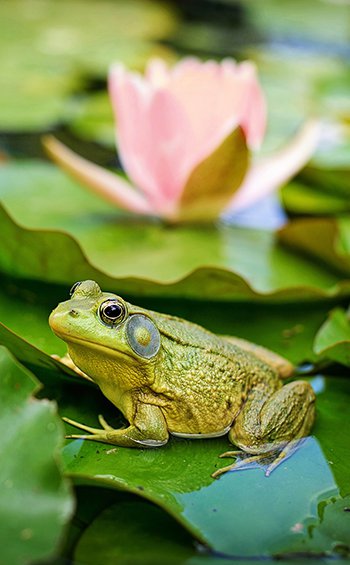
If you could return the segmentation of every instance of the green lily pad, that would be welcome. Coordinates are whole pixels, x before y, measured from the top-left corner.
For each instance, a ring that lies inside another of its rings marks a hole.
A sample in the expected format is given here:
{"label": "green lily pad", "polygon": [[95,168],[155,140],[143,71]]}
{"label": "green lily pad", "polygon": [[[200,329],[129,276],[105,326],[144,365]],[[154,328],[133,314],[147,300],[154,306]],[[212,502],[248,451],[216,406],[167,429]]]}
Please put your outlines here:
{"label": "green lily pad", "polygon": [[323,358],[329,359],[343,364],[350,367],[350,327],[349,316],[343,309],[337,308],[332,311],[327,320],[320,329],[315,338],[314,345],[314,351]]}
{"label": "green lily pad", "polygon": [[293,39],[306,42],[315,41],[330,42],[334,44],[346,45],[348,40],[346,19],[347,15],[347,5],[338,3],[335,7],[332,2],[323,2],[319,0],[286,0],[282,3],[277,0],[268,0],[262,3],[258,0],[251,0],[246,4],[249,19],[262,34],[273,40],[286,41]]}
{"label": "green lily pad", "polygon": [[301,219],[293,221],[280,230],[279,235],[280,241],[291,248],[299,251],[309,258],[318,260],[321,263],[331,266],[335,272],[343,273],[343,276],[349,276],[350,272],[350,220],[348,215],[338,219],[330,218],[323,218]]}
{"label": "green lily pad", "polygon": [[267,101],[268,113],[268,127],[261,151],[265,154],[275,151],[288,142],[288,138],[295,134],[300,125],[312,117],[318,117],[323,124],[321,139],[309,163],[301,173],[302,178],[313,180],[316,186],[325,171],[332,170],[334,178],[340,179],[336,183],[340,188],[342,172],[349,169],[349,102],[348,97],[349,67],[337,56],[301,48],[295,51],[295,57],[283,50],[261,45],[257,48],[245,48],[244,56],[255,61]]}
{"label": "green lily pad", "polygon": [[0,27],[0,63],[3,71],[0,92],[0,120],[2,128],[22,130],[47,127],[61,119],[71,111],[69,98],[82,84],[82,78],[88,75],[105,77],[109,64],[120,60],[129,66],[143,66],[150,56],[159,54],[167,58],[169,50],[154,43],[170,34],[176,25],[176,18],[169,6],[155,0],[101,1],[97,3],[74,0],[65,3],[52,0],[15,0],[3,3]]}
{"label": "green lily pad", "polygon": [[[350,472],[340,463],[346,459],[346,444],[342,435],[339,439],[330,436],[336,425],[346,427],[345,416],[336,409],[338,402],[349,402],[350,385],[338,392],[336,379],[331,379],[318,399],[319,421],[315,428],[316,438],[308,438],[291,457],[268,478],[260,467],[226,474],[219,480],[210,479],[210,473],[219,465],[218,454],[229,447],[226,439],[190,441],[172,438],[166,446],[158,450],[135,450],[124,448],[114,448],[89,441],[75,440],[69,442],[63,452],[67,472],[79,484],[97,484],[135,493],[158,504],[188,529],[195,538],[215,549],[229,555],[259,556],[286,552],[295,542],[296,532],[308,537],[308,526],[311,522],[316,526],[319,522],[319,506],[350,489]],[[103,411],[109,421],[113,422],[113,413],[103,399],[79,396],[79,406],[74,404],[74,395],[63,395],[60,404],[62,414],[92,424],[97,423],[93,415]],[[237,517],[232,509],[232,501],[239,512]],[[254,525],[254,539],[250,535]]]}
{"label": "green lily pad", "polygon": [[[236,564],[240,557],[231,558],[211,555],[202,545],[196,555],[192,546],[173,520],[157,508],[136,499],[115,504],[103,511],[83,533],[77,545],[74,553],[76,560],[87,565],[94,564],[99,558],[106,565],[112,565],[117,561],[120,565],[132,563],[152,564],[175,563],[179,565],[222,565],[223,563]],[[322,509],[323,519],[318,526],[308,525],[313,536],[305,536],[300,531],[295,533],[295,558],[301,554],[318,557],[318,563],[332,563],[332,559],[328,554],[329,560],[324,558],[328,553],[328,548],[333,546],[335,553],[342,557],[347,555],[347,546],[336,539],[346,540],[349,545],[349,522],[344,515],[349,506],[349,499],[334,499]],[[264,564],[273,565],[277,561],[264,557]],[[244,563],[251,565],[257,561],[244,558]],[[292,559],[294,555],[282,555],[278,557]],[[119,535],[114,535],[117,530]],[[299,528],[304,526],[300,523]]]}
{"label": "green lily pad", "polygon": [[[303,183],[310,185],[315,190],[329,197],[341,198],[348,202],[350,195],[350,157],[349,162],[338,167],[331,165],[327,165],[327,161],[324,159],[322,165],[315,159],[301,172],[300,177]],[[350,142],[348,145],[336,148],[336,152],[340,161],[342,150],[346,151],[348,157],[350,153]],[[330,209],[328,213],[333,213]]]}
{"label": "green lily pad", "polygon": [[[99,281],[104,288],[118,288],[120,293],[150,296],[182,296],[220,300],[245,299],[303,300],[341,295],[349,292],[350,281],[343,279],[349,272],[341,268],[342,278],[326,265],[311,261],[279,244],[273,233],[224,225],[167,227],[158,222],[128,217],[109,207],[95,196],[86,192],[54,166],[41,163],[22,163],[2,166],[0,178],[0,196],[14,220],[4,210],[0,210],[3,235],[0,242],[0,269],[10,275],[70,285],[76,280],[91,278]],[[322,237],[317,242],[321,248],[324,243]]]}
{"label": "green lily pad", "polygon": [[337,194],[336,191],[325,190],[319,185],[310,185],[297,181],[293,181],[282,189],[282,194],[283,206],[289,213],[296,214],[302,214],[324,216],[334,215],[350,212],[350,200],[348,196]]}
{"label": "green lily pad", "polygon": [[76,135],[85,140],[94,141],[111,148],[115,149],[115,141],[116,135],[114,118],[107,89],[101,92],[90,93],[84,97],[80,97],[79,101],[75,105],[69,124],[69,129]]}
{"label": "green lily pad", "polygon": [[[116,504],[104,510],[82,535],[74,552],[75,561],[89,565],[100,561],[106,565],[134,563],[146,563],[160,565],[167,563],[177,565],[187,562],[196,555],[191,539],[179,525],[159,508],[148,504],[144,501],[136,499],[135,500]],[[114,535],[118,531],[118,536]]]}
{"label": "green lily pad", "polygon": [[54,404],[45,400],[40,401],[33,399],[32,395],[38,385],[30,373],[18,364],[4,347],[0,347],[0,385],[1,403],[0,425],[2,430],[0,442],[1,466],[0,473],[1,495],[0,508],[1,526],[0,530],[1,562],[19,565],[53,556],[57,550],[64,528],[72,513],[73,507],[72,497],[67,481],[63,479],[57,462],[58,448],[62,441],[62,426],[57,417]]}

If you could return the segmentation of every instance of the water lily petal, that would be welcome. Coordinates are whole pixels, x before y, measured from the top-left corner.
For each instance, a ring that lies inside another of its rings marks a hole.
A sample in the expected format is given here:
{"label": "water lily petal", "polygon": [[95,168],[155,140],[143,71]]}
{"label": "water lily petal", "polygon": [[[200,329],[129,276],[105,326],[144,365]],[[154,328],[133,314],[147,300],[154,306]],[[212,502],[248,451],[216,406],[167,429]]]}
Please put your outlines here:
{"label": "water lily petal", "polygon": [[150,143],[152,129],[148,117],[148,111],[152,94],[152,88],[138,75],[125,70],[123,66],[118,64],[111,68],[109,76],[109,91],[112,105],[117,121],[117,143],[121,161],[128,175],[135,185],[139,187],[151,200],[159,190],[154,179],[150,172],[149,164],[153,158],[153,148]]}
{"label": "water lily petal", "polygon": [[55,138],[49,135],[44,137],[43,142],[46,150],[50,157],[75,178],[96,193],[123,209],[142,214],[152,214],[152,207],[145,197],[139,193],[126,181],[119,176],[85,159],[78,155]]}
{"label": "water lily petal", "polygon": [[192,56],[181,61],[172,69],[167,81],[167,87],[178,100],[186,112],[191,124],[194,136],[194,143],[191,149],[192,166],[195,166],[217,148],[226,136],[237,126],[241,125],[247,137],[248,145],[256,147],[261,141],[265,131],[266,113],[266,107],[263,94],[258,82],[255,66],[249,63],[236,64],[234,60],[228,58],[219,63],[215,61],[201,62]]}
{"label": "water lily petal", "polygon": [[167,204],[171,206],[180,193],[192,168],[190,156],[193,138],[189,122],[183,109],[169,90],[160,89],[153,94],[148,113],[148,118],[152,128],[152,133],[148,142],[151,146],[153,151],[152,159],[149,159],[147,164],[159,190],[157,194],[157,204],[162,205]]}
{"label": "water lily petal", "polygon": [[155,57],[150,59],[145,70],[145,76],[148,81],[152,84],[153,88],[162,88],[166,87],[170,77],[170,70],[168,66],[164,60],[160,58]]}
{"label": "water lily petal", "polygon": [[[181,62],[176,68],[171,77],[168,88],[184,109],[190,122],[194,139],[191,151],[191,158],[193,167],[218,146],[223,137],[218,139],[217,133],[229,117],[231,124],[234,117],[238,126],[238,118],[239,94],[238,89],[231,89],[228,93],[222,83],[220,65],[212,60],[204,64],[192,59]],[[226,99],[230,97],[229,111],[227,111]]]}
{"label": "water lily petal", "polygon": [[165,205],[168,210],[181,190],[192,167],[190,157],[192,150],[193,138],[185,112],[171,92],[158,86],[158,81],[163,82],[163,76],[166,70],[160,62],[153,61],[148,70],[154,83],[142,82],[140,78],[126,72],[118,66],[111,71],[109,84],[113,106],[117,115],[118,127],[118,143],[121,160],[129,176],[137,186],[147,194],[148,199],[152,204],[155,213],[161,213]]}
{"label": "water lily petal", "polygon": [[302,128],[288,145],[279,152],[268,158],[255,163],[249,170],[241,186],[233,198],[226,211],[238,211],[276,190],[296,174],[308,161],[314,152],[320,138],[321,126],[319,122],[315,120],[309,120]]}
{"label": "water lily petal", "polygon": [[247,61],[238,66],[239,80],[241,87],[244,91],[245,102],[242,106],[243,110],[240,122],[245,133],[248,145],[251,149],[256,149],[260,146],[265,134],[267,113],[265,98],[257,77],[256,66],[251,62]]}

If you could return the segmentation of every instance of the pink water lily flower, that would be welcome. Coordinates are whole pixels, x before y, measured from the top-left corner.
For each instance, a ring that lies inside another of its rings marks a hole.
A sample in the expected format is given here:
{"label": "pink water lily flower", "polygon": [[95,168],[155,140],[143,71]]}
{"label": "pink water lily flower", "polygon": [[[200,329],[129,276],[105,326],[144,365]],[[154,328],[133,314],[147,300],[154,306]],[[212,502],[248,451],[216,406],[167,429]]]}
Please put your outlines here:
{"label": "pink water lily flower", "polygon": [[81,181],[119,207],[140,214],[158,216],[169,222],[194,221],[210,221],[229,211],[238,211],[260,200],[286,182],[307,162],[315,148],[318,137],[318,126],[313,122],[308,122],[286,148],[262,161],[251,160],[251,154],[258,149],[264,137],[266,125],[266,102],[252,62],[237,63],[232,59],[202,62],[196,58],[188,57],[169,68],[164,61],[157,59],[150,60],[144,75],[129,71],[119,64],[112,67],[109,76],[109,93],[117,124],[117,143],[121,162],[129,180],[83,159],[52,137],[46,138],[45,144],[52,157]]}

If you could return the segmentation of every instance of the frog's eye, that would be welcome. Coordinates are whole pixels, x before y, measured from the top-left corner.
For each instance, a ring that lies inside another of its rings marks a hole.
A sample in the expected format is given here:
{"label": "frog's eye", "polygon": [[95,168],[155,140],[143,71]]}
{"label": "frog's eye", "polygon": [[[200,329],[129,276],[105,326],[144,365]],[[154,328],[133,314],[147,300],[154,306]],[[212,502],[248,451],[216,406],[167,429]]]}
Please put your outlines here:
{"label": "frog's eye", "polygon": [[100,304],[98,313],[100,318],[106,325],[113,326],[119,323],[125,319],[127,313],[126,306],[122,302],[117,299],[108,299]]}
{"label": "frog's eye", "polygon": [[69,292],[69,295],[72,296],[76,290],[81,284],[81,281],[79,281],[75,283],[74,284],[71,288]]}
{"label": "frog's eye", "polygon": [[152,321],[147,316],[136,314],[129,317],[127,324],[126,332],[128,341],[134,352],[145,359],[149,359],[153,357],[158,353],[160,346],[160,334],[158,329]]}

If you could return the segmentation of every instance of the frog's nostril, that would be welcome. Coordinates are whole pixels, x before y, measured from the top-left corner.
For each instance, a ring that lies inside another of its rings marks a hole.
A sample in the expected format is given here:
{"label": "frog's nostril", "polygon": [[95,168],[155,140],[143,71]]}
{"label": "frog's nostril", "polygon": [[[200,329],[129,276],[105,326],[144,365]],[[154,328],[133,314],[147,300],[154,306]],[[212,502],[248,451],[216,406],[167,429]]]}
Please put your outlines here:
{"label": "frog's nostril", "polygon": [[77,310],[71,309],[69,312],[69,314],[70,316],[75,317],[79,316],[79,312]]}

